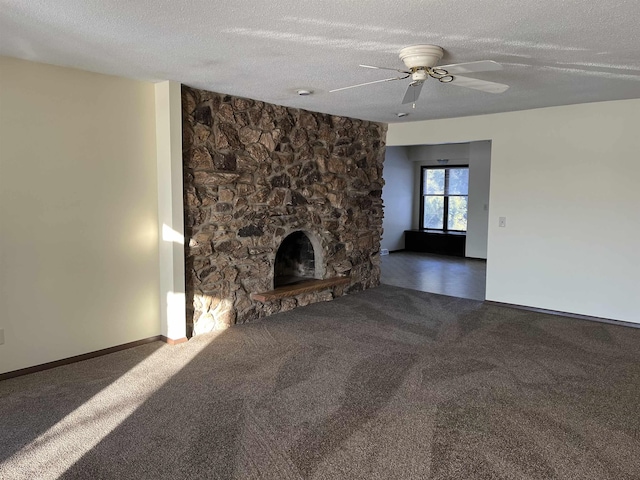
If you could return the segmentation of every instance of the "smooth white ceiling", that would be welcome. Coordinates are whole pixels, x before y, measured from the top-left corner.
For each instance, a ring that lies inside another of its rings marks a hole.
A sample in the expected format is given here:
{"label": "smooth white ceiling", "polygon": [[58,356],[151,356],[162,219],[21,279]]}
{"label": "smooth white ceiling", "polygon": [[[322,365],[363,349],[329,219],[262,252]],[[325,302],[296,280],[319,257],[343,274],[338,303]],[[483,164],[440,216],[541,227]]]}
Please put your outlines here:
{"label": "smooth white ceiling", "polygon": [[[559,105],[640,97],[640,2],[636,0],[615,0],[592,2],[581,0],[468,0],[462,1],[440,0],[348,0],[307,2],[296,0],[251,1],[161,0],[154,1],[108,0],[0,0],[0,54],[144,80],[172,80],[200,88],[316,111],[386,122],[394,122],[473,115]],[[504,64],[504,71],[472,75],[477,78],[510,84],[508,92],[497,95],[427,81],[415,109],[401,103],[408,80],[383,83],[329,94],[330,89],[394,76],[392,72],[358,68],[358,63],[403,68],[397,54],[403,46],[426,43],[441,45],[446,52],[441,64],[491,59]],[[299,87],[315,91],[313,96],[299,97],[295,93]],[[406,110],[412,115],[401,120],[394,114]]]}

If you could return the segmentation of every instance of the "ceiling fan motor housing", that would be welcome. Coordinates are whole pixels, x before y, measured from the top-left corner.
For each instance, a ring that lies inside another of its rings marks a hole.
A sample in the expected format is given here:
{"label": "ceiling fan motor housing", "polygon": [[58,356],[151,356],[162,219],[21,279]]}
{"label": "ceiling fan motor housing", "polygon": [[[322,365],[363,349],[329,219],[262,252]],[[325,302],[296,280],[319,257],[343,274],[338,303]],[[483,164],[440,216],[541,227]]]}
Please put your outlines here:
{"label": "ceiling fan motor housing", "polygon": [[405,65],[410,69],[421,67],[426,67],[431,68],[435,67],[442,58],[444,53],[441,47],[433,45],[416,45],[412,46],[406,47],[400,51],[399,56]]}
{"label": "ceiling fan motor housing", "polygon": [[411,73],[412,82],[423,82],[428,79],[428,75],[429,76],[427,71],[423,69],[419,69]]}

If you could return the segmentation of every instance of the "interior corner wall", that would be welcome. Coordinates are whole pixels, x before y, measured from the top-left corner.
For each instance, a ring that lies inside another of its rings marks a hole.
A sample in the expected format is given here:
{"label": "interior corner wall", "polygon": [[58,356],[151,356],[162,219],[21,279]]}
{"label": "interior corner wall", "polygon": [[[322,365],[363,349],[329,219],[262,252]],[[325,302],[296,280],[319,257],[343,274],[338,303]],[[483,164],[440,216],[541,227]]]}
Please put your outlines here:
{"label": "interior corner wall", "polygon": [[0,56],[0,329],[4,329],[5,343],[0,346],[0,374],[159,335],[159,289],[154,84],[9,58]]}
{"label": "interior corner wall", "polygon": [[387,147],[384,162],[384,177],[385,183],[382,190],[382,197],[384,206],[383,233],[381,243],[381,248],[391,251],[405,249],[404,231],[412,228],[412,215],[414,199],[414,166],[407,154],[406,147]]}
{"label": "interior corner wall", "polygon": [[469,183],[468,220],[465,256],[470,258],[487,259],[487,251],[490,193],[491,147],[491,141],[478,141],[469,143]]}
{"label": "interior corner wall", "polygon": [[181,86],[178,82],[164,81],[155,84],[155,98],[158,194],[158,213],[160,304],[160,334],[172,340],[180,340],[186,338],[185,268],[184,241],[183,190],[182,148],[182,119]]}
{"label": "interior corner wall", "polygon": [[[640,204],[636,184],[640,174],[640,137],[636,132],[640,119],[640,99],[556,107],[480,116],[388,125],[387,146],[491,140],[490,197],[486,299],[495,301],[631,322],[640,323],[640,309],[638,305],[640,251],[637,247],[640,230],[638,215]],[[506,228],[498,227],[498,217],[506,217]]]}

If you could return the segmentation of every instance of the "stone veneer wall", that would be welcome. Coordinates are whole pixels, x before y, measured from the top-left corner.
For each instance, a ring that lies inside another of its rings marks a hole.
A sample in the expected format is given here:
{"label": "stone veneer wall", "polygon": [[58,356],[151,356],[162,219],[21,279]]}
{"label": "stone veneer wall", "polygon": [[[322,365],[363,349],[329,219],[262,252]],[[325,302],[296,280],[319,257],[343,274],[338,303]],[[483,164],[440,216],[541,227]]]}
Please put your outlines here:
{"label": "stone veneer wall", "polygon": [[[317,113],[199,90],[183,86],[182,91],[186,254],[187,322],[196,334],[252,320],[281,311],[376,286],[380,278],[379,252],[382,229],[382,178],[386,125],[377,123]],[[262,304],[251,300],[250,293],[272,290],[273,286],[273,269],[277,249],[284,237],[297,230],[308,232],[321,247],[323,278],[350,275],[352,281],[346,286]]]}

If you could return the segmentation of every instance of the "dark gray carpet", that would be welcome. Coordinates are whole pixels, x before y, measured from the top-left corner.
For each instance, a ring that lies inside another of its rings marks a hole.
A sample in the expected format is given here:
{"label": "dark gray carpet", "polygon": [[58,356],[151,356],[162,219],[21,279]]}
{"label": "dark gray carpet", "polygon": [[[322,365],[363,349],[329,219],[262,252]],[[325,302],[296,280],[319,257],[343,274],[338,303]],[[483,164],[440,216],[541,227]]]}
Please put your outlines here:
{"label": "dark gray carpet", "polygon": [[473,301],[384,286],[327,303],[315,304],[216,334],[202,336],[176,347],[152,344],[37,374],[0,382],[0,479],[41,478],[86,479],[190,479],[198,478],[273,479],[640,479],[640,330],[492,306]]}

